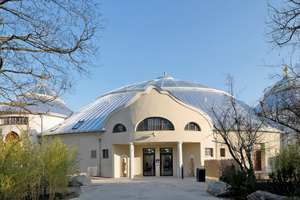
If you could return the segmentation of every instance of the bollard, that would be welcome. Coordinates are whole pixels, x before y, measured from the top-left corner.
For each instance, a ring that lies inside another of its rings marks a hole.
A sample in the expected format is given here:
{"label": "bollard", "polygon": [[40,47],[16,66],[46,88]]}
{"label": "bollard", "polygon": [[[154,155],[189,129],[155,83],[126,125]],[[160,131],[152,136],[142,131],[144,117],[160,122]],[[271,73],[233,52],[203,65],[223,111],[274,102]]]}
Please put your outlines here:
{"label": "bollard", "polygon": [[181,167],[182,179],[184,179],[184,176],[183,171],[184,173],[183,168],[183,164]]}

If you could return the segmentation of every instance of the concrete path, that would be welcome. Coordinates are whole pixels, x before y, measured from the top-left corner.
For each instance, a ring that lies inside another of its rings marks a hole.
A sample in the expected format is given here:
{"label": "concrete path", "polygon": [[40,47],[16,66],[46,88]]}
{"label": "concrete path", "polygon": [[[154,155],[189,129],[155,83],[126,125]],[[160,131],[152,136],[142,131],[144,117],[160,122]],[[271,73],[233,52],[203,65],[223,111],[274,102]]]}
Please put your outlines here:
{"label": "concrete path", "polygon": [[211,179],[206,179],[206,182],[196,182],[195,178],[190,178],[180,179],[172,177],[144,177],[140,178],[131,179],[123,178],[100,178],[92,180],[92,185],[88,186],[82,186],[82,194],[77,198],[73,198],[73,200],[93,200],[95,199],[116,200],[120,199],[125,200],[193,200],[219,200],[221,199],[210,195],[206,192],[206,190],[209,182],[214,181]]}

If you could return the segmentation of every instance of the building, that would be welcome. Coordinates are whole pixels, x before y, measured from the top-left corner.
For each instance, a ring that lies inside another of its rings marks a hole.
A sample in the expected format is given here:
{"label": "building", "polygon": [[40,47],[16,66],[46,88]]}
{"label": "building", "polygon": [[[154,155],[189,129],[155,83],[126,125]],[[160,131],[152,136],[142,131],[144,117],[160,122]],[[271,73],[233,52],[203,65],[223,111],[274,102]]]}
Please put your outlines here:
{"label": "building", "polygon": [[255,107],[257,113],[267,118],[273,125],[275,127],[282,131],[281,140],[281,147],[285,147],[290,142],[300,141],[300,137],[299,132],[300,128],[299,119],[300,113],[299,106],[300,98],[299,94],[300,84],[298,80],[288,75],[289,68],[285,68],[284,71],[286,73],[285,76],[270,87],[266,88],[265,93],[259,105]]}
{"label": "building", "polygon": [[58,98],[56,94],[51,90],[42,82],[31,89],[26,93],[24,95],[20,95],[13,100],[15,103],[22,102],[28,105],[22,108],[18,107],[12,107],[8,105],[0,106],[0,137],[5,141],[23,136],[32,134],[36,140],[36,135],[63,121],[72,114],[72,111],[67,107],[62,99]]}
{"label": "building", "polygon": [[[227,147],[214,141],[222,141],[215,133],[213,126],[214,118],[211,113],[211,107],[221,110],[225,107],[224,98],[234,98],[225,92],[192,82],[175,79],[171,77],[164,76],[156,79],[134,84],[117,89],[101,96],[93,102],[51,128],[42,133],[49,138],[60,136],[67,145],[78,145],[81,161],[80,170],[95,176],[114,177],[155,176],[172,176],[181,177],[182,171],[185,176],[193,176],[196,168],[203,167],[205,159],[231,159]],[[260,157],[255,159],[260,162],[260,170],[268,171],[268,158],[274,155],[279,146],[279,131],[265,124],[262,130],[265,136],[259,145]],[[239,101],[235,102],[241,109],[246,105]]]}

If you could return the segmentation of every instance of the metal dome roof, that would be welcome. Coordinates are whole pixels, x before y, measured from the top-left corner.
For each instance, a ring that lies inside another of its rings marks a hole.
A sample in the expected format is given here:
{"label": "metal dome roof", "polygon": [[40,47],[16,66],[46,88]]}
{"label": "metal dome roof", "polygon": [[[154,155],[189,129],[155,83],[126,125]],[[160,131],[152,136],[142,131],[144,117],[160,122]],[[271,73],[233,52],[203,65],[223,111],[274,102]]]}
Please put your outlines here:
{"label": "metal dome roof", "polygon": [[66,118],[70,116],[73,112],[66,106],[65,102],[61,99],[50,89],[42,82],[29,90],[28,89],[28,93],[19,96],[12,100],[15,104],[19,104],[23,103],[27,106],[21,107],[17,107],[6,105],[0,106],[0,111],[4,112],[13,113],[22,113],[43,114],[61,117]]}
{"label": "metal dome roof", "polygon": [[300,98],[299,93],[300,88],[300,84],[298,80],[287,75],[284,76],[284,77],[273,85],[266,89],[266,91],[259,105],[257,105],[255,109],[257,113],[261,113],[263,107],[264,111],[269,111],[288,107],[291,108],[297,108],[298,110]]}
{"label": "metal dome roof", "polygon": [[[220,113],[229,106],[228,98],[233,99],[236,103],[236,109],[253,109],[242,102],[237,100],[228,93],[205,86],[200,84],[187,81],[184,81],[165,76],[153,80],[137,83],[114,90],[99,97],[95,101],[76,112],[68,118],[60,125],[52,128],[52,129],[45,133],[50,135],[55,134],[85,132],[105,131],[103,123],[109,114],[120,107],[134,99],[152,85],[157,88],[167,92],[171,96],[199,111],[199,113],[203,113],[209,121],[214,121],[214,116],[210,110],[214,106],[215,112]],[[78,127],[74,128],[75,124],[80,124]]]}
{"label": "metal dome roof", "polygon": [[284,78],[279,81],[275,83],[275,85],[270,88],[266,93],[268,95],[275,93],[276,93],[291,89],[298,89],[300,88],[300,84],[298,80],[287,75]]}
{"label": "metal dome roof", "polygon": [[204,85],[193,82],[180,80],[179,79],[175,79],[172,77],[165,76],[163,77],[158,77],[157,79],[141,82],[122,87],[118,89],[112,91],[106,94],[105,95],[113,93],[132,91],[138,91],[145,90],[148,86],[152,85],[156,85],[160,87],[162,89],[178,89],[182,88],[189,89],[193,89],[197,88],[204,89],[202,88],[213,89]]}

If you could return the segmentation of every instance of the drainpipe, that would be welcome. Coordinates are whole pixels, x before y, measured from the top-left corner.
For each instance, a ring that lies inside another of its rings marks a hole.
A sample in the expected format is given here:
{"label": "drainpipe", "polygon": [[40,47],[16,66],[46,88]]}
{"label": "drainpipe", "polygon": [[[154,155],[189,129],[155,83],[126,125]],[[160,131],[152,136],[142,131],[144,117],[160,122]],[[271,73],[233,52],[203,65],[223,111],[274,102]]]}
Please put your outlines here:
{"label": "drainpipe", "polygon": [[98,155],[99,159],[99,176],[101,176],[101,140],[100,135],[98,130],[97,134],[97,138],[99,142],[99,157]]}
{"label": "drainpipe", "polygon": [[43,131],[43,113],[38,113],[41,119],[41,134]]}

